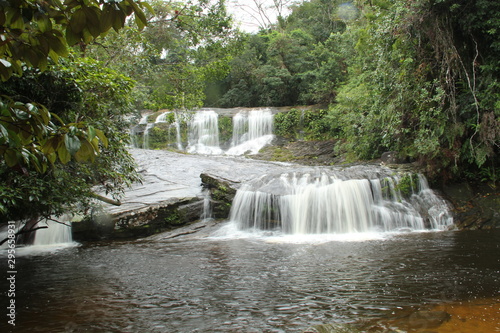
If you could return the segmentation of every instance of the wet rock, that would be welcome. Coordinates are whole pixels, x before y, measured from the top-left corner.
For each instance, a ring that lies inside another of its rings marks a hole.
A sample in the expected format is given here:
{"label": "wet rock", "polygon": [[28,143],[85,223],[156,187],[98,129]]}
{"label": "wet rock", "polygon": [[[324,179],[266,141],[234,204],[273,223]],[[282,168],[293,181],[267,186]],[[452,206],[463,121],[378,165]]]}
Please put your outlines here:
{"label": "wet rock", "polygon": [[444,311],[419,311],[410,315],[409,320],[408,318],[409,324],[410,329],[432,329],[440,326],[451,318],[450,314]]}
{"label": "wet rock", "polygon": [[213,174],[207,173],[202,173],[200,176],[203,186],[209,190],[210,192],[212,211],[212,217],[217,218],[225,218],[229,216],[232,201],[240,184],[239,182],[232,181],[218,176]]}
{"label": "wet rock", "polygon": [[459,229],[469,229],[467,230],[500,228],[500,189],[498,186],[485,184],[473,184],[465,182],[462,183],[448,184],[441,189],[445,196],[454,206],[455,223]]}
{"label": "wet rock", "polygon": [[336,140],[314,141],[296,141],[288,142],[281,138],[277,138],[273,144],[274,145],[263,148],[258,154],[249,156],[254,159],[263,160],[268,160],[284,162],[292,162],[304,165],[334,165],[343,161],[336,155],[335,150]]}
{"label": "wet rock", "polygon": [[401,164],[406,162],[397,155],[399,155],[398,152],[394,151],[388,151],[390,152],[385,152],[382,154],[380,159],[382,163],[387,164]]}

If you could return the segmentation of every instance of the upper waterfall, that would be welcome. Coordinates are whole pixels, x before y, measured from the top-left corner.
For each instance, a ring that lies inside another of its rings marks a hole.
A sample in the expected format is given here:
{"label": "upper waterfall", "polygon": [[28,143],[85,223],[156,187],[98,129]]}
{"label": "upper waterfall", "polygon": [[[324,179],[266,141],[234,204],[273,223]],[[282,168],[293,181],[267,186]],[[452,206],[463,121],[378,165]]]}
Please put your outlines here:
{"label": "upper waterfall", "polygon": [[274,117],[273,110],[269,108],[243,109],[215,109],[205,108],[197,111],[167,111],[154,115],[143,116],[140,120],[139,124],[132,128],[130,132],[132,137],[131,141],[134,148],[153,149],[172,147],[192,153],[206,155],[242,155],[246,153],[255,154],[262,148],[273,141]]}
{"label": "upper waterfall", "polygon": [[196,112],[190,124],[189,141],[189,145],[187,149],[188,153],[213,154],[222,154],[219,141],[218,114],[212,110],[202,111]]}
{"label": "upper waterfall", "polygon": [[232,147],[225,153],[229,155],[241,155],[249,151],[252,154],[258,153],[259,150],[271,142],[274,137],[273,133],[274,117],[270,109],[264,109],[262,110],[258,110],[244,111],[237,114],[233,117],[233,132]]}

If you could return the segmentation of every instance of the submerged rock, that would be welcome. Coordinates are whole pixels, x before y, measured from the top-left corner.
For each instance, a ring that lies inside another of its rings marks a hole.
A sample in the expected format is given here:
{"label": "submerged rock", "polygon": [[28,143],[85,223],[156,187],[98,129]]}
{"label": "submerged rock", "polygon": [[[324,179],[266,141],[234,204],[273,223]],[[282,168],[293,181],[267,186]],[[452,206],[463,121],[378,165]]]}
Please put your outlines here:
{"label": "submerged rock", "polygon": [[450,314],[444,311],[419,311],[410,315],[408,322],[410,329],[430,329],[435,328],[440,326],[451,318]]}

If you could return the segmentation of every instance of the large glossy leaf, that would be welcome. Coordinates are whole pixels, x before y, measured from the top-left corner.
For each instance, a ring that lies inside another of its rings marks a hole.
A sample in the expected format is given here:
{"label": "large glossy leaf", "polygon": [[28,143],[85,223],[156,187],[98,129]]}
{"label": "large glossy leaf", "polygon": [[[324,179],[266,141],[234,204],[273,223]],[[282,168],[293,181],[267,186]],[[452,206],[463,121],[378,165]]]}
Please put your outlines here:
{"label": "large glossy leaf", "polygon": [[101,16],[100,25],[101,32],[106,32],[113,26],[113,22],[115,18],[115,14],[116,10],[115,11],[114,6],[109,4],[104,4],[103,9]]}
{"label": "large glossy leaf", "polygon": [[94,38],[96,38],[100,35],[101,31],[100,26],[101,25],[100,20],[100,11],[96,8],[98,7],[87,7],[89,8],[85,8],[85,11],[87,19],[86,23],[86,27],[90,33]]}
{"label": "large glossy leaf", "polygon": [[80,149],[75,155],[75,159],[79,162],[89,161],[89,159],[92,163],[95,159],[95,152],[93,146],[86,140],[82,140],[82,144]]}
{"label": "large glossy leaf", "polygon": [[76,152],[80,149],[81,145],[80,139],[77,136],[66,133],[64,137],[65,146],[69,153],[72,155],[76,154]]}
{"label": "large glossy leaf", "polygon": [[87,12],[83,9],[85,8],[81,8],[77,10],[76,10],[71,17],[70,22],[70,26],[73,33],[77,34],[83,31],[83,30],[86,26],[87,22],[87,15],[86,17]]}
{"label": "large glossy leaf", "polygon": [[109,146],[108,145],[108,140],[103,131],[99,129],[95,129],[96,134],[97,136],[105,147]]}
{"label": "large glossy leaf", "polygon": [[9,167],[13,167],[17,165],[18,164],[18,160],[16,152],[14,150],[8,149],[4,154],[4,158],[6,163]]}
{"label": "large glossy leaf", "polygon": [[45,32],[52,30],[52,23],[50,19],[47,15],[40,13],[42,12],[37,12],[35,15],[35,19],[38,27],[42,33]]}
{"label": "large glossy leaf", "polygon": [[61,145],[57,151],[58,157],[59,155],[59,159],[63,164],[67,164],[71,159],[71,155],[68,150],[67,150],[65,145]]}

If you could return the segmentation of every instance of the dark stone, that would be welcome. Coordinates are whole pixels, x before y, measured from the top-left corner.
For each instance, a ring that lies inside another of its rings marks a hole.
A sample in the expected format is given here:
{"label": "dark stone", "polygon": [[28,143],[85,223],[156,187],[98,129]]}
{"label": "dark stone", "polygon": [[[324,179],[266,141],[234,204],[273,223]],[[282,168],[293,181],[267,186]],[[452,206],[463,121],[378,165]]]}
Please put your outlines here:
{"label": "dark stone", "polygon": [[388,152],[384,152],[381,157],[381,162],[385,163],[386,164],[400,164],[405,162],[398,157],[398,153],[394,151],[390,151]]}
{"label": "dark stone", "polygon": [[444,311],[419,311],[410,315],[409,320],[409,324],[410,328],[415,329],[424,329],[435,328],[440,326],[451,318],[451,315]]}
{"label": "dark stone", "polygon": [[236,195],[237,188],[241,184],[212,174],[204,173],[200,174],[203,186],[210,191],[211,202],[212,212],[212,217],[217,218],[226,218],[229,216],[231,205],[235,195]]}
{"label": "dark stone", "polygon": [[126,239],[149,236],[158,233],[171,230],[182,226],[187,225],[200,219],[203,211],[203,201],[198,198],[187,198],[156,205],[140,210],[123,212],[119,214],[113,215],[102,212],[96,213],[81,222],[73,223],[73,239],[77,241],[89,241],[107,239]]}
{"label": "dark stone", "polygon": [[472,230],[479,229],[487,229],[500,228],[500,189],[496,186],[491,186],[487,184],[475,184],[464,182],[444,185],[441,190],[448,200],[452,203],[454,210],[455,223],[459,229],[468,229]]}

